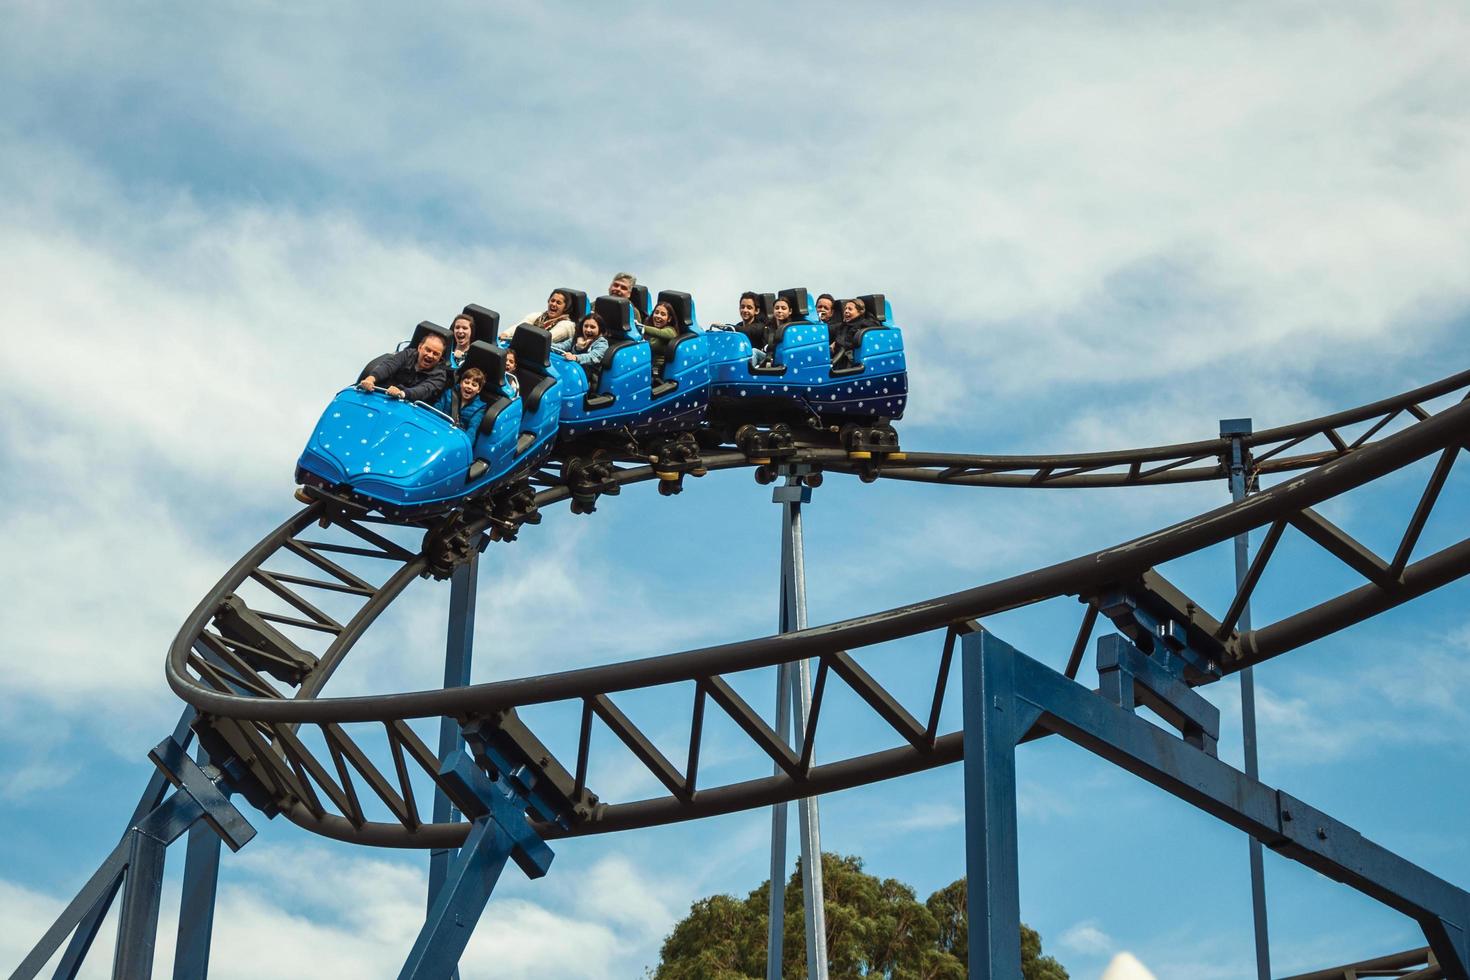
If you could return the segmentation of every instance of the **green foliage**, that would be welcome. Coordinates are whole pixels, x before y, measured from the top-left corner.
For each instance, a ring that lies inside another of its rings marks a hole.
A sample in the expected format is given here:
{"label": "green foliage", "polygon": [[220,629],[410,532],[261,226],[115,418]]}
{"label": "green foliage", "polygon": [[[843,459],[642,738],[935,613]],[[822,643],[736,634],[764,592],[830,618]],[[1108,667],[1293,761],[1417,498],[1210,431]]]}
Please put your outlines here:
{"label": "green foliage", "polygon": [[[887,980],[965,980],[968,960],[966,881],[961,878],[919,903],[912,888],[896,879],[879,879],[863,872],[861,858],[823,853],[829,975],[836,980],[881,977]],[[699,900],[664,942],[654,980],[758,980],[765,975],[769,882],[764,882],[742,901],[723,894]],[[789,980],[806,979],[804,913],[800,861],[784,892],[783,976]],[[1054,958],[1041,955],[1041,938],[1025,924],[1021,930],[1023,980],[1068,980],[1068,973]]]}

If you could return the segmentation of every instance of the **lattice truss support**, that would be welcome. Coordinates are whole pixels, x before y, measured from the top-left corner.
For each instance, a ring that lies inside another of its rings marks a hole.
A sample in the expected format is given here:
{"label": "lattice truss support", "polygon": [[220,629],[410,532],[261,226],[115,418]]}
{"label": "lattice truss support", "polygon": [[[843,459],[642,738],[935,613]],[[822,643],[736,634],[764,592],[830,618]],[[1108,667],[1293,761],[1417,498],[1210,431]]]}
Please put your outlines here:
{"label": "lattice truss support", "polygon": [[256,835],[252,826],[227,797],[228,774],[211,764],[202,751],[198,764],[187,755],[190,722],[194,720],[194,710],[188,709],[174,732],[149,753],[157,769],[138,805],[123,838],[11,976],[11,980],[29,980],[39,974],[64,941],[71,938],[52,976],[69,980],[77,975],[120,889],[123,894],[112,967],[114,978],[151,977],[156,946],[166,848],[185,834],[189,835],[174,967],[175,978],[206,976],[208,963],[220,842],[237,851]]}
{"label": "lattice truss support", "polygon": [[[1109,549],[977,588],[829,626],[649,659],[455,689],[343,699],[318,697],[329,678],[386,607],[412,582],[434,570],[426,551],[394,541],[393,532],[316,502],[247,552],[193,612],[171,647],[167,669],[171,687],[201,712],[193,726],[228,787],[258,809],[329,837],[361,844],[488,853],[468,842],[477,825],[427,818],[421,802],[438,792],[467,816],[493,812],[477,783],[414,732],[415,719],[444,718],[462,733],[479,773],[493,782],[521,772],[520,819],[541,839],[623,830],[766,806],[958,762],[965,753],[966,730],[941,732],[941,714],[960,642],[974,643],[973,621],[1052,598],[1077,595],[1087,606],[1055,695],[1087,699],[1106,715],[1147,706],[1182,733],[1168,755],[1131,764],[1195,766],[1212,779],[1228,781],[1212,754],[1219,718],[1191,689],[1302,646],[1470,574],[1470,536],[1422,557],[1418,545],[1470,429],[1470,401],[1432,412],[1420,401],[1462,395],[1470,372],[1361,410],[1248,437],[1252,474],[1316,466],[1248,499]],[[1347,876],[1356,887],[1394,890],[1393,902],[1418,919],[1448,976],[1466,919],[1430,877],[1355,839],[1349,829],[1255,782],[1233,784],[1255,802],[1225,815],[1285,854]],[[1124,485],[1222,477],[1230,440],[1127,453],[1027,459],[909,456],[879,476],[935,482],[1055,486]],[[1365,583],[1266,626],[1240,631],[1241,615],[1288,534],[1300,534],[1362,576]],[[1411,515],[1379,520],[1405,529],[1391,556],[1380,556],[1321,515],[1323,503],[1428,458],[1435,463]],[[1254,530],[1264,531],[1261,548],[1218,620],[1165,579],[1157,568]],[[805,659],[815,664],[811,707],[798,737],[788,743],[741,693],[742,675]],[[944,637],[928,698],[912,712],[856,655],[862,648],[936,632]],[[662,791],[646,799],[603,801],[595,793],[599,745],[623,747]],[[838,758],[827,717],[851,724],[854,714],[823,710],[840,685],[871,712],[857,723],[884,733],[890,748]],[[689,707],[687,751],[666,752],[627,709],[634,693]],[[772,775],[727,783],[702,775],[711,717]],[[1096,695],[1072,684],[1098,623],[1106,617],[1122,636],[1103,639]],[[615,467],[607,481],[617,485],[656,478],[649,466]],[[790,462],[841,471],[844,457],[804,451]],[[741,453],[706,455],[709,470],[751,464]],[[1017,742],[1049,732],[1041,715],[1013,733]],[[574,497],[568,486],[537,493],[538,507]],[[1284,454],[1313,437],[1329,448],[1293,458]],[[474,528],[457,527],[477,551],[489,541]],[[481,841],[516,835],[481,824]],[[488,747],[510,754],[497,763]]]}
{"label": "lattice truss support", "polygon": [[[1182,682],[1184,660],[1154,659],[1118,635],[1101,638],[1098,655],[1103,690],[1093,692],[1027,656],[982,629],[963,638],[964,750],[971,975],[994,978],[1020,976],[1015,748],[1022,741],[1055,733],[1260,840],[1264,845],[1413,918],[1423,930],[1440,970],[1448,980],[1470,980],[1470,895],[1365,838],[1344,823],[1217,760],[1211,730],[1218,731],[1218,712]],[[1179,728],[1183,738],[1174,738],[1134,712],[1141,702],[1160,708],[1159,715]]]}

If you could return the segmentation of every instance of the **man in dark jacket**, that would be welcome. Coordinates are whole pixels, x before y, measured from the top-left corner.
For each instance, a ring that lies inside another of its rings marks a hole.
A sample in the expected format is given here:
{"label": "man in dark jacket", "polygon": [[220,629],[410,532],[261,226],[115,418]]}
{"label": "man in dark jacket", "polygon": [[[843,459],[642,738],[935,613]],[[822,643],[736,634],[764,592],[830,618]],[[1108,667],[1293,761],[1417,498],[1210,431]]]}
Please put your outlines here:
{"label": "man in dark jacket", "polygon": [[414,401],[435,402],[448,386],[448,373],[443,361],[446,346],[443,337],[435,333],[427,333],[418,345],[395,353],[385,354],[369,364],[357,386],[369,392],[385,385],[388,396]]}

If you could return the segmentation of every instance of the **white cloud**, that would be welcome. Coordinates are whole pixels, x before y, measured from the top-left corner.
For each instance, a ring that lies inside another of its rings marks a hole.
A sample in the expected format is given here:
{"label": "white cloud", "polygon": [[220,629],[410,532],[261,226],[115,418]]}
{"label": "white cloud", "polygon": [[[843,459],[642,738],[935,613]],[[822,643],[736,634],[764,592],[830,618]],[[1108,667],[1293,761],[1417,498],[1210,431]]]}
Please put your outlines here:
{"label": "white cloud", "polygon": [[615,853],[596,861],[575,883],[580,892],[579,907],[583,913],[607,924],[621,935],[641,943],[658,945],[680,916],[669,901],[670,894],[683,891],[688,886],[667,875],[650,876],[642,866],[624,855]]}
{"label": "white cloud", "polygon": [[[18,965],[53,922],[64,906],[62,902],[50,896],[33,891],[8,880],[0,879],[0,915],[7,924],[6,929],[0,931],[0,962]],[[94,948],[108,948],[99,941]],[[106,975],[99,970],[95,975]]]}
{"label": "white cloud", "polygon": [[[172,109],[306,165],[327,185],[408,187],[517,209],[508,237],[491,240],[467,212],[441,236],[399,225],[337,193],[307,205],[282,193],[230,194],[129,175],[125,166],[64,126],[23,126],[19,108],[0,119],[7,147],[0,238],[11,285],[0,299],[0,321],[13,336],[61,321],[67,347],[108,368],[106,407],[60,394],[51,372],[17,372],[4,442],[34,477],[4,519],[4,535],[35,558],[3,583],[19,600],[23,636],[63,623],[29,665],[25,687],[47,697],[60,656],[76,667],[65,683],[102,683],[134,705],[156,688],[156,652],[190,594],[234,557],[214,532],[242,502],[286,501],[294,454],[320,406],[326,364],[343,376],[425,315],[441,317],[468,296],[512,309],[533,305],[549,281],[603,277],[601,196],[617,186],[623,212],[678,215],[638,245],[648,276],[693,285],[710,315],[751,278],[819,274],[860,286],[886,282],[911,333],[917,420],[943,441],[957,436],[932,424],[975,412],[974,387],[1039,407],[988,425],[1035,448],[1101,448],[1209,435],[1207,422],[1247,402],[1258,417],[1278,420],[1331,407],[1302,380],[1335,349],[1393,351],[1427,342],[1445,316],[1465,307],[1466,189],[1459,50],[1470,23],[1456,8],[1431,5],[1405,14],[1356,7],[1331,19],[1288,17],[1263,34],[1252,12],[1105,16],[1075,10],[861,15],[853,46],[876,57],[859,78],[813,64],[795,105],[759,134],[743,131],[749,107],[775,97],[788,66],[762,45],[729,48],[692,21],[677,24],[672,66],[701,67],[662,107],[686,132],[671,179],[651,182],[645,156],[541,154],[532,168],[513,155],[487,177],[483,154],[564,121],[490,99],[492,130],[449,125],[464,104],[425,99],[415,66],[394,59],[393,28],[356,41],[383,56],[366,76],[330,18],[300,17],[290,42],[263,44],[261,25],[238,25],[204,58],[184,25],[162,33],[106,14],[52,46],[58,24],[39,10],[24,11],[9,42],[10,73],[30,73],[32,97],[44,101],[64,79],[108,73],[150,87],[184,69],[191,82]],[[398,27],[446,42],[441,55],[477,91],[483,45],[523,58],[515,38],[550,26],[527,9],[444,34],[416,18]],[[962,517],[948,561],[983,551],[987,567],[1012,567],[1060,524],[1019,514],[1004,525]],[[571,587],[571,536],[547,560],[527,562],[505,590],[508,611]],[[751,213],[831,216],[799,234],[765,222],[758,250],[719,251]],[[651,599],[631,611],[649,650],[693,635]],[[738,56],[761,67],[740,94],[697,59]],[[525,82],[520,97],[576,100],[593,96],[579,78]],[[764,153],[784,140],[850,166],[825,167],[820,185],[803,178],[805,156]],[[1264,372],[1242,392],[1197,380],[1226,362]],[[1066,390],[1113,377],[1149,384],[1073,404]],[[102,36],[148,36],[154,55],[124,45],[103,63],[90,52]],[[488,654],[509,671],[531,661],[548,631],[537,630],[508,659],[505,645]],[[117,564],[154,578],[147,598],[113,588]],[[626,125],[588,119],[593,144],[630,146]],[[618,70],[600,78],[613,102],[647,80]],[[410,120],[427,142],[410,153],[394,120]],[[634,35],[653,15],[638,11],[610,30]],[[935,533],[955,520],[947,506],[920,518]],[[978,63],[974,48],[933,43],[965,35],[983,39]],[[861,152],[870,133],[884,132],[885,154]],[[597,234],[534,237],[547,224]],[[69,581],[69,603],[42,584]],[[1338,71],[1372,58],[1380,72]]]}
{"label": "white cloud", "polygon": [[889,822],[887,826],[896,831],[930,830],[961,825],[964,820],[964,812],[960,807],[946,802],[930,803],[918,803],[906,809],[903,815]]}
{"label": "white cloud", "polygon": [[1112,938],[1100,928],[1099,924],[1093,920],[1087,920],[1075,924],[1062,933],[1058,939],[1059,944],[1070,951],[1083,955],[1104,955],[1113,950],[1116,944]]}
{"label": "white cloud", "polygon": [[[158,676],[161,657],[182,616],[241,552],[289,511],[292,462],[329,389],[422,318],[442,319],[468,298],[519,313],[559,281],[599,288],[614,265],[696,292],[704,318],[726,315],[739,289],[802,282],[843,293],[885,288],[906,331],[914,380],[907,449],[1095,450],[1211,436],[1215,418],[1243,413],[1276,424],[1393,392],[1463,359],[1470,246],[1468,13],[1457,3],[1298,5],[1174,10],[1005,4],[978,9],[669,12],[637,6],[592,24],[534,6],[446,23],[410,10],[274,12],[285,21],[183,8],[149,14],[22,3],[0,38],[0,143],[1,332],[17,353],[44,337],[46,371],[12,370],[0,435],[7,462],[0,585],[8,693],[0,707],[0,738],[17,760],[6,803],[68,775],[33,761],[101,730],[86,752],[136,752],[178,708]],[[556,514],[509,550],[482,596],[477,678],[557,669],[694,643],[705,610],[670,611],[645,554],[613,555],[599,529]],[[1091,549],[1101,528],[1148,518],[1157,498],[1038,504],[923,488],[897,504],[923,546],[865,559],[868,580],[836,567],[863,610],[886,604],[874,580],[942,592],[957,568],[989,576],[1021,571],[1041,549]],[[324,865],[321,883],[262,868],[259,880],[291,897],[280,907],[233,887],[221,899],[245,930],[219,947],[244,956],[261,933],[304,957],[328,949],[345,974],[393,971],[403,952],[393,924],[422,890],[394,864]],[[596,873],[637,911],[503,901],[495,921],[552,938],[521,942],[507,970],[580,976],[645,941],[675,893],[610,860]],[[436,685],[444,588],[421,585],[372,630],[332,693]],[[1348,689],[1314,684],[1312,698],[1262,683],[1263,741],[1319,760],[1410,738],[1375,726],[1323,724],[1361,704]],[[1464,729],[1463,659],[1450,650],[1353,682]],[[617,580],[626,590],[585,600],[585,622],[618,624],[578,643],[575,617],[543,610],[579,584]],[[551,58],[595,32],[602,50],[633,51],[659,38],[656,70],[634,58]],[[1021,806],[1065,815],[1065,801],[1022,787]],[[811,56],[805,38],[843,37],[842,57]],[[8,908],[46,906],[10,884]],[[102,390],[74,396],[75,364]],[[746,623],[754,603],[738,599],[725,624]],[[344,911],[331,889],[371,896]],[[40,934],[26,911],[9,933]],[[779,43],[746,23],[780,24]],[[652,507],[630,495],[606,507]]]}
{"label": "white cloud", "polygon": [[1070,816],[1077,811],[1075,795],[1059,791],[1042,782],[1031,780],[1022,780],[1017,787],[1017,813],[1026,819],[1043,821],[1054,818]]}
{"label": "white cloud", "polygon": [[[1263,757],[1273,764],[1314,766],[1364,753],[1380,753],[1394,746],[1452,745],[1470,718],[1465,705],[1470,693],[1470,664],[1465,655],[1470,639],[1462,630],[1447,634],[1406,640],[1382,639],[1375,641],[1393,654],[1358,661],[1359,634],[1318,641],[1321,648],[1337,648],[1354,661],[1347,675],[1315,673],[1281,678],[1256,673],[1256,706]],[[1238,685],[1228,683],[1214,686],[1206,692],[1221,708],[1225,720],[1239,726],[1240,706]],[[1224,756],[1238,757],[1237,741],[1226,739]],[[1340,723],[1343,718],[1353,718],[1352,724]]]}
{"label": "white cloud", "polygon": [[[420,865],[358,856],[339,847],[266,845],[233,855],[219,895],[211,957],[211,975],[229,979],[259,976],[266,957],[273,977],[392,977],[400,970],[424,920],[427,876]],[[521,874],[514,864],[508,864],[500,888],[484,911],[460,964],[469,976],[613,978],[634,975],[656,959],[659,942],[677,917],[661,898],[673,881],[651,879],[623,856],[612,853],[591,864],[575,888],[531,887],[537,900],[506,894],[508,879]],[[0,879],[0,910],[9,926],[0,933],[0,962],[18,963],[59,913],[64,902]],[[177,889],[166,883],[155,967],[157,975],[169,974],[177,919]],[[109,975],[115,915],[109,918],[89,957],[83,977]]]}
{"label": "white cloud", "polygon": [[1156,980],[1155,975],[1132,954],[1127,952],[1122,952],[1115,955],[1102,975],[1102,980]]}

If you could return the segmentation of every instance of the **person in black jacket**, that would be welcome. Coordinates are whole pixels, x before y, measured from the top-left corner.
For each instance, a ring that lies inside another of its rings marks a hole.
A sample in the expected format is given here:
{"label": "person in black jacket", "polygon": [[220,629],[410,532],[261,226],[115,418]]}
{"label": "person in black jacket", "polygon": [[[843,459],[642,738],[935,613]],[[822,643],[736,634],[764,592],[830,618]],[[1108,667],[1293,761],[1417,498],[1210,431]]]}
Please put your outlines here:
{"label": "person in black jacket", "polygon": [[817,297],[815,304],[815,309],[820,322],[829,326],[829,332],[835,324],[834,319],[836,299],[832,294],[824,293]]}
{"label": "person in black jacket", "polygon": [[430,333],[425,335],[417,346],[394,353],[384,354],[368,365],[358,383],[358,387],[370,392],[385,385],[388,396],[414,401],[435,402],[448,386],[448,372],[443,363],[446,345],[442,336]]}
{"label": "person in black jacket", "polygon": [[759,336],[752,339],[752,353],[751,364],[756,367],[772,362],[779,341],[786,327],[793,322],[793,311],[791,303],[786,297],[780,297],[775,300],[773,307],[773,315],[771,319],[762,323]]}
{"label": "person in black jacket", "polygon": [[759,297],[755,292],[747,291],[741,294],[739,306],[740,323],[735,325],[735,329],[745,334],[751,340],[753,347],[758,346],[764,342],[766,318],[759,313]]}
{"label": "person in black jacket", "polygon": [[857,334],[860,329],[877,325],[876,321],[868,317],[865,303],[860,299],[852,299],[843,301],[841,324],[829,324],[830,347],[834,368],[849,367],[855,365],[855,349],[858,344]]}

